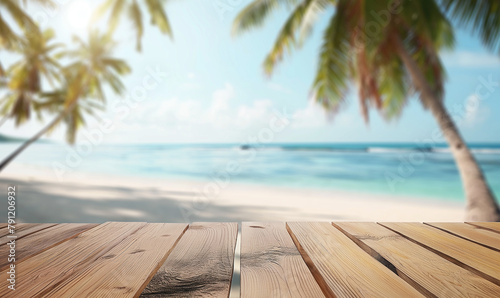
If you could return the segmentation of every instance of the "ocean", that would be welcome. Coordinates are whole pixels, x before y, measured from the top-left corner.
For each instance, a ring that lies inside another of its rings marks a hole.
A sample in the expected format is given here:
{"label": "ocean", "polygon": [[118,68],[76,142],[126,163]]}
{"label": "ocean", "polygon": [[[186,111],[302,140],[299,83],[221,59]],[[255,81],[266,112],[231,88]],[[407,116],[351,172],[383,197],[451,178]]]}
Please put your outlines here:
{"label": "ocean", "polygon": [[[65,175],[73,171],[126,176],[204,180],[212,180],[219,183],[233,182],[257,185],[266,185],[293,188],[333,189],[360,192],[434,198],[457,201],[463,200],[464,196],[460,179],[456,166],[447,146],[443,144],[426,147],[408,143],[330,144],[273,144],[256,146],[232,144],[174,144],[107,145],[71,147],[63,144],[47,143],[37,143],[28,148],[12,165],[19,164],[52,168],[54,174],[63,180]],[[500,198],[500,144],[470,144],[476,158],[479,162],[493,191]],[[4,157],[20,144],[6,143],[0,145],[0,157]]]}

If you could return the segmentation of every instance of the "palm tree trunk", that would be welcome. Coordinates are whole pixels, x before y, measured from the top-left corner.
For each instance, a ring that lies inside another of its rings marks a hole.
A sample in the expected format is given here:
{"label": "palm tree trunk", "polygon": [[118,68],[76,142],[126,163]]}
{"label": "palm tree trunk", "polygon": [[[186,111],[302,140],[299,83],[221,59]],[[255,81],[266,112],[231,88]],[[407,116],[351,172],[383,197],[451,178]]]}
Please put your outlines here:
{"label": "palm tree trunk", "polygon": [[76,101],[64,110],[55,118],[39,132],[28,140],[26,141],[17,149],[7,157],[0,163],[0,172],[4,170],[7,165],[26,149],[30,145],[41,137],[45,134],[51,129],[69,113],[76,105]]}
{"label": "palm tree trunk", "polygon": [[408,53],[399,37],[395,36],[395,42],[398,53],[409,73],[413,83],[420,92],[423,104],[429,109],[437,121],[440,128],[450,147],[459,171],[462,180],[466,198],[466,221],[500,221],[500,210],[496,201],[493,193],[489,187],[480,167],[459,132],[455,124],[445,108],[442,99],[437,97],[426,80],[422,72],[415,61]]}

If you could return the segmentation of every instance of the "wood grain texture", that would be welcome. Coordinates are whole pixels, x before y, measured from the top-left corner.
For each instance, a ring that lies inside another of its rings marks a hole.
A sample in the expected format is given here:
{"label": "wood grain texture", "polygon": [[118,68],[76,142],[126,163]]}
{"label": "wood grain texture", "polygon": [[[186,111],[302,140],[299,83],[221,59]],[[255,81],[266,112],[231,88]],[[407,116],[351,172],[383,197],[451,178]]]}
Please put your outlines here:
{"label": "wood grain texture", "polygon": [[274,223],[243,223],[242,227],[241,248],[241,297],[325,297],[288,233],[284,222],[276,222]]}
{"label": "wood grain texture", "polygon": [[487,229],[482,228],[464,223],[427,223],[427,224],[446,231],[454,234],[464,238],[478,243],[493,249],[500,250],[500,234]]}
{"label": "wood grain texture", "polygon": [[312,269],[313,274],[320,275],[324,282],[319,282],[321,287],[328,287],[322,290],[332,297],[423,297],[420,293],[364,251],[341,232],[328,223],[287,223],[288,229],[295,243]]}
{"label": "wood grain texture", "polygon": [[493,297],[500,293],[500,287],[489,281],[447,260],[425,248],[382,226],[375,223],[349,223],[339,222],[333,224],[346,233],[366,251],[372,254],[377,254],[389,262],[400,276],[426,296],[449,297]]}
{"label": "wood grain texture", "polygon": [[146,223],[117,223],[113,222],[100,225],[52,248],[22,262],[16,265],[17,272],[21,272],[22,278],[16,279],[16,288],[15,292],[8,289],[6,279],[0,279],[0,297],[28,297],[43,296],[65,281],[67,278],[88,267],[131,234],[137,232]]}
{"label": "wood grain texture", "polygon": [[48,294],[49,296],[60,297],[138,297],[149,281],[165,260],[178,240],[187,228],[187,224],[150,223],[145,226],[110,250],[103,256],[96,260],[88,267],[73,275]]}
{"label": "wood grain texture", "polygon": [[467,224],[473,225],[479,227],[486,229],[487,229],[500,233],[500,222],[467,222]]}
{"label": "wood grain texture", "polygon": [[[58,224],[56,225],[27,236],[16,240],[16,262],[18,263],[65,241],[77,236],[77,235],[98,225],[96,224]],[[0,256],[7,255],[9,248],[5,245],[0,247]],[[2,269],[10,264],[6,258],[2,258],[0,261],[0,267]]]}
{"label": "wood grain texture", "polygon": [[[21,223],[13,225],[15,226],[15,234],[18,233],[22,232],[22,231],[30,228],[35,227],[40,224],[32,223]],[[2,238],[8,235],[11,235],[7,227],[6,227],[0,230],[0,238]]]}
{"label": "wood grain texture", "polygon": [[451,261],[456,263],[493,282],[500,286],[500,252],[488,248],[421,223],[380,223],[385,226],[439,253],[444,257]]}
{"label": "wood grain texture", "polygon": [[17,230],[17,228],[15,234],[11,234],[4,237],[0,238],[0,246],[1,246],[9,242],[13,238],[9,238],[10,235],[16,236],[16,242],[22,238],[35,233],[51,227],[57,225],[55,224],[35,224],[31,226],[31,223],[30,226],[26,226],[25,228]]}
{"label": "wood grain texture", "polygon": [[234,253],[237,235],[237,223],[192,223],[164,263],[156,273],[141,295],[147,297],[228,297],[232,277]]}

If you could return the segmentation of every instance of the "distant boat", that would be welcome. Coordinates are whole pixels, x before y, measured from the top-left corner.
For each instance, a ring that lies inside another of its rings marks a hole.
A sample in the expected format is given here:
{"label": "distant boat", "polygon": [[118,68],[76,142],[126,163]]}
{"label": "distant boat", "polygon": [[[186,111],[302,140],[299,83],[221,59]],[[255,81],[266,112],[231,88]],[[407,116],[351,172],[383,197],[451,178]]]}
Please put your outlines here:
{"label": "distant boat", "polygon": [[247,150],[252,149],[252,146],[248,145],[241,145],[240,148],[242,150]]}

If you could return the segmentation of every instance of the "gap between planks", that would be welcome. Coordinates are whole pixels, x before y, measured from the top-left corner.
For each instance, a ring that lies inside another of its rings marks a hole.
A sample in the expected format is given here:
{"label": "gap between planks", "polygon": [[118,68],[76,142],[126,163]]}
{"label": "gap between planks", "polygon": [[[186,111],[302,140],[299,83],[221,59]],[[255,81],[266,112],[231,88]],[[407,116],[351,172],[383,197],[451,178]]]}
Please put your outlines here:
{"label": "gap between planks", "polygon": [[425,224],[441,230],[448,233],[461,238],[472,242],[486,247],[496,251],[500,251],[500,235],[489,229],[484,229],[474,225],[470,225],[465,223],[450,223],[444,222],[442,223],[423,223]]}
{"label": "gap between planks", "polygon": [[493,297],[500,292],[500,287],[476,274],[451,262],[437,254],[411,241],[399,234],[381,225],[375,223],[345,222],[338,222],[334,225],[369,254],[380,261],[382,259],[392,267],[394,272],[427,297],[440,297],[444,296],[457,297]]}
{"label": "gap between planks", "polygon": [[[294,240],[294,235],[287,223],[282,223],[286,225],[288,234],[294,243],[294,245],[299,251],[308,268],[313,275],[317,282],[321,287],[326,296],[331,297],[333,294],[327,283],[319,272],[306,251],[301,247],[300,242],[295,238]],[[407,236],[403,233],[401,233],[385,226],[383,222],[378,225],[392,232],[413,243],[415,243],[432,253],[441,257],[446,260],[450,261],[448,256],[438,251]],[[366,253],[376,260],[383,263],[384,259],[387,263],[383,264],[394,272],[398,272],[398,268],[390,262],[382,257],[382,259],[378,258],[377,255],[381,257],[379,254],[370,254],[370,252],[365,249],[350,237],[348,237],[342,229],[335,225],[335,223],[329,223],[333,224],[333,228],[338,230],[344,234],[349,240],[353,242]],[[474,244],[479,245],[473,241],[464,237],[460,238],[456,235],[447,231],[442,231],[431,224],[426,225],[430,228]],[[451,262],[462,267],[467,270],[477,274],[477,270],[459,261],[456,260]],[[479,226],[474,224],[468,223],[469,225],[477,227],[482,230],[494,233],[498,233],[489,227],[496,227],[492,225]],[[53,225],[24,236],[31,236],[35,236],[39,233],[44,231],[46,232],[57,227]],[[186,230],[185,229],[170,250],[174,250],[177,246],[179,242],[184,236]],[[147,282],[143,285],[146,286],[153,276],[164,262],[160,262],[157,268],[151,272],[151,276]],[[421,290],[420,288],[420,292],[428,295],[429,297],[434,295]],[[402,276],[398,277],[407,282],[409,281]],[[238,244],[242,250],[242,241]],[[28,224],[22,229],[25,230],[28,228]],[[234,267],[234,252],[233,254],[233,269]],[[405,275],[407,279],[410,277]],[[414,286],[410,281],[410,285]],[[328,286],[328,289],[323,288]],[[58,243],[53,246],[59,245]]]}
{"label": "gap between planks", "polygon": [[399,234],[413,242],[435,253],[451,262],[464,268],[500,286],[500,271],[497,269],[500,268],[500,252],[456,236],[431,226],[420,223],[400,223],[378,223],[381,225]]}
{"label": "gap between planks", "polygon": [[485,229],[498,233],[500,233],[500,223],[496,222],[466,222],[467,224],[475,226],[480,228]]}
{"label": "gap between planks", "polygon": [[153,276],[167,258],[186,230],[188,224],[148,223],[108,251],[101,257],[70,277],[47,294],[54,297],[101,297],[108,296],[125,297],[138,296],[148,284]]}
{"label": "gap between planks", "polygon": [[422,297],[422,294],[367,253],[329,222],[311,223],[295,223],[287,222],[287,228],[296,246],[302,254],[311,271],[322,288],[327,297],[348,296],[412,297]]}
{"label": "gap between planks", "polygon": [[256,297],[324,297],[321,289],[303,259],[287,230],[285,222],[273,222],[261,223],[243,222],[242,227],[241,250],[241,297],[245,298]]}
{"label": "gap between planks", "polygon": [[191,224],[160,268],[155,274],[140,296],[147,297],[180,297],[196,297],[206,295],[210,292],[210,297],[228,297],[232,280],[234,256],[237,234],[237,223],[206,223],[195,223]]}

